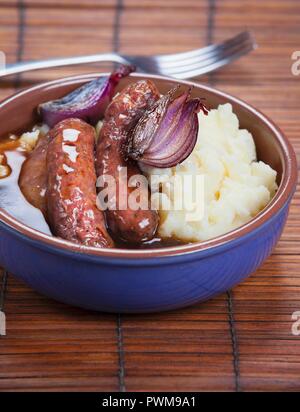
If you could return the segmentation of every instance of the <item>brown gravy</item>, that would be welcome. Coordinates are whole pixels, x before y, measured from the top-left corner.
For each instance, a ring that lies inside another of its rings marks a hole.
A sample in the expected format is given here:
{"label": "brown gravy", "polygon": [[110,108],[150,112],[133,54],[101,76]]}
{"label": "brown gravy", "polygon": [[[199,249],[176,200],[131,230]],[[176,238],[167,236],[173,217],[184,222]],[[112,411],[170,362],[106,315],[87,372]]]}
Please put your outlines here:
{"label": "brown gravy", "polygon": [[[19,177],[22,166],[27,156],[26,152],[17,148],[16,142],[5,139],[0,144],[0,153],[5,154],[7,163],[11,167],[11,172],[9,176],[0,180],[0,207],[2,208],[18,220],[26,225],[49,235],[52,235],[49,227],[41,211],[30,204],[23,195],[19,187],[18,182]],[[116,247],[123,249],[152,249],[175,246],[186,244],[178,239],[154,237],[156,238],[140,244],[134,244],[134,245],[123,242],[116,242]]]}
{"label": "brown gravy", "polygon": [[0,180],[0,207],[7,211],[7,212],[20,221],[30,227],[47,234],[51,234],[49,227],[47,224],[41,211],[33,206],[26,200],[21,191],[18,184],[18,179],[23,162],[27,159],[23,151],[14,150],[16,151],[5,151],[7,162],[11,169],[11,174],[7,177]]}
{"label": "brown gravy", "polygon": [[133,245],[125,243],[120,242],[116,242],[116,247],[123,249],[155,249],[160,248],[177,246],[186,244],[188,243],[179,240],[175,238],[164,238],[156,237],[151,240],[140,244],[135,244]]}

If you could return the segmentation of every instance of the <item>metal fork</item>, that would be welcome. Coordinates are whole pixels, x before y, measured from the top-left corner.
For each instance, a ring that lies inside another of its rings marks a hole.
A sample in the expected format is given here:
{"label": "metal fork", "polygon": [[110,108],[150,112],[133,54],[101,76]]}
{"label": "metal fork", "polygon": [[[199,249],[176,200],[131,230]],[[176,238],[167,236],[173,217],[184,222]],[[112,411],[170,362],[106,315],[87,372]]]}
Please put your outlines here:
{"label": "metal fork", "polygon": [[256,48],[255,40],[249,32],[245,31],[240,33],[234,37],[221,43],[181,53],[151,56],[132,56],[113,53],[91,55],[38,61],[33,61],[9,65],[4,69],[0,70],[0,77],[34,70],[93,63],[104,62],[113,62],[123,64],[133,64],[141,71],[147,73],[159,74],[180,79],[187,79],[208,73],[228,64]]}

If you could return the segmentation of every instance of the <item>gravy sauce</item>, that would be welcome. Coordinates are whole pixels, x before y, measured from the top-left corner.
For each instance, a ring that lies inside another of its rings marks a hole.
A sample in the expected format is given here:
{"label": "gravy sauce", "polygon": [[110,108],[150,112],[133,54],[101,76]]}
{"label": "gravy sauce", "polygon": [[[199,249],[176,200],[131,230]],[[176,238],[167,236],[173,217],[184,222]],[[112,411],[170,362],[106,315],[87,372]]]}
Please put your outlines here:
{"label": "gravy sauce", "polygon": [[[0,151],[6,156],[6,160],[11,169],[11,172],[9,176],[0,180],[0,207],[2,208],[15,218],[21,222],[32,228],[49,235],[52,235],[51,231],[46,221],[42,212],[37,208],[31,205],[26,199],[20,189],[18,182],[23,163],[24,163],[27,157],[26,152],[16,148],[15,144],[11,143],[11,146],[5,147],[6,150]],[[174,246],[186,244],[178,239],[154,237],[156,238],[140,244],[131,244],[116,241],[116,247],[123,249],[153,249]]]}
{"label": "gravy sauce", "polygon": [[52,235],[48,225],[47,224],[41,211],[30,204],[23,195],[19,187],[18,182],[20,172],[22,165],[26,159],[26,155],[21,151],[15,150],[17,151],[6,151],[5,154],[7,159],[7,163],[11,169],[11,174],[7,177],[0,180],[0,207],[2,208],[15,218],[32,228],[33,228],[49,235]]}

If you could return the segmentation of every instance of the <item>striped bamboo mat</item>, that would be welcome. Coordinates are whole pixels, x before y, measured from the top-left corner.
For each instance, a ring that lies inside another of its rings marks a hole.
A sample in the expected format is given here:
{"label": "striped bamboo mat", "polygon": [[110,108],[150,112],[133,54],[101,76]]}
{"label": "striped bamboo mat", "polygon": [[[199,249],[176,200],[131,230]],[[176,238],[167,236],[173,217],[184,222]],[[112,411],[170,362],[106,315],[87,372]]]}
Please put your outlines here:
{"label": "striped bamboo mat", "polygon": [[[9,274],[8,279],[3,278],[0,301],[7,315],[7,337],[0,337],[0,390],[49,390],[140,391],[144,390],[189,391],[216,390],[244,391],[255,390],[300,390],[300,337],[292,334],[292,313],[300,310],[300,190],[294,198],[286,228],[280,241],[273,254],[259,271],[235,289],[206,303],[186,309],[163,314],[128,316],[109,315],[85,311],[54,302],[34,292]],[[225,39],[246,28],[253,31],[260,47],[256,52],[217,73],[203,77],[198,80],[238,96],[259,108],[276,121],[288,135],[296,150],[300,155],[300,76],[292,76],[291,69],[293,51],[300,50],[300,1],[293,0],[159,0],[0,0],[0,49],[6,53],[8,62],[111,51],[152,54],[182,51]],[[93,66],[31,73],[0,81],[0,98],[6,97],[17,89],[34,83],[67,75],[93,71]]]}

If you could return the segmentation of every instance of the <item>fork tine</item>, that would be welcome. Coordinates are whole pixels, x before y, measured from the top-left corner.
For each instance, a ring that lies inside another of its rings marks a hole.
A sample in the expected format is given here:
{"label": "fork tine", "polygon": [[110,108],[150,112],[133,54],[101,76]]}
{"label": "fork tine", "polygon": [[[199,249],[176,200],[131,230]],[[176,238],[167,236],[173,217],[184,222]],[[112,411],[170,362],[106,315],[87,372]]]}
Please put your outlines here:
{"label": "fork tine", "polygon": [[229,39],[228,39],[221,43],[217,44],[212,44],[208,46],[196,49],[191,50],[186,52],[171,54],[161,55],[155,56],[161,64],[166,63],[178,62],[178,60],[184,59],[182,60],[188,59],[193,57],[197,57],[209,55],[212,51],[213,53],[216,48],[226,48],[232,44],[247,41],[251,41],[253,44],[254,40],[250,32],[244,31]]}
{"label": "fork tine", "polygon": [[216,58],[216,56],[221,55],[232,52],[238,48],[244,46],[245,48],[248,44],[253,45],[253,42],[249,42],[249,38],[242,41],[235,41],[229,42],[225,45],[223,44],[217,45],[213,48],[212,48],[210,52],[203,55],[202,53],[194,54],[193,56],[189,55],[184,59],[175,61],[175,60],[168,62],[161,62],[160,59],[156,59],[156,63],[160,69],[168,69],[177,68],[181,66],[185,66],[189,64],[199,63],[202,61],[204,62],[209,59]]}
{"label": "fork tine", "polygon": [[154,73],[159,73],[171,76],[175,76],[180,73],[194,70],[198,70],[202,68],[205,68],[219,61],[223,61],[225,58],[231,60],[231,56],[238,54],[239,56],[247,53],[253,50],[253,44],[245,43],[246,44],[235,45],[231,48],[221,51],[209,56],[205,59],[195,59],[190,61],[186,61],[182,64],[179,64],[176,66],[173,65],[169,67],[168,66],[162,67],[154,62],[147,65],[147,71]]}
{"label": "fork tine", "polygon": [[156,68],[160,71],[165,71],[169,73],[174,73],[184,71],[188,68],[193,69],[194,67],[205,66],[209,65],[217,60],[223,59],[230,56],[240,52],[240,51],[245,50],[250,51],[253,47],[252,43],[247,42],[239,44],[235,44],[231,47],[223,50],[216,51],[216,53],[209,55],[204,59],[198,59],[196,58],[192,60],[186,61],[181,64],[169,66],[164,67],[158,64]]}
{"label": "fork tine", "polygon": [[249,32],[242,32],[234,37],[223,42],[223,43],[211,45],[204,48],[194,50],[186,52],[169,55],[162,55],[150,57],[140,56],[130,57],[130,60],[145,72],[149,72],[181,78],[188,78],[188,73],[196,73],[194,76],[213,70],[226,64],[230,61],[235,59],[249,52],[255,48],[256,44],[252,36]]}
{"label": "fork tine", "polygon": [[237,49],[235,53],[228,55],[224,56],[220,59],[212,59],[205,64],[204,65],[202,61],[198,66],[194,66],[193,68],[186,66],[185,71],[183,68],[179,71],[171,73],[168,71],[163,72],[159,72],[162,74],[180,79],[186,79],[202,75],[210,72],[220,68],[226,65],[231,62],[236,60],[242,56],[247,54],[253,50],[253,45],[249,45],[245,48]]}

